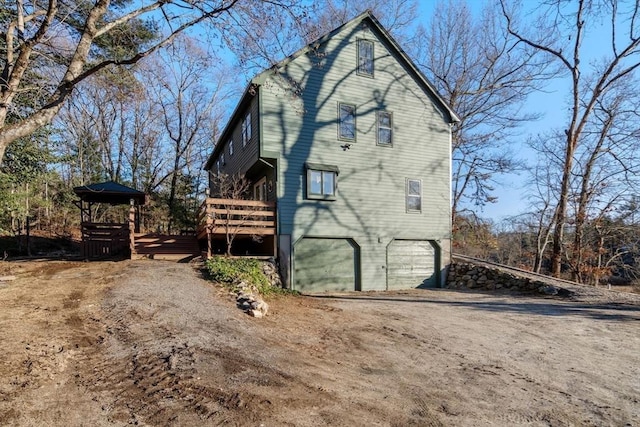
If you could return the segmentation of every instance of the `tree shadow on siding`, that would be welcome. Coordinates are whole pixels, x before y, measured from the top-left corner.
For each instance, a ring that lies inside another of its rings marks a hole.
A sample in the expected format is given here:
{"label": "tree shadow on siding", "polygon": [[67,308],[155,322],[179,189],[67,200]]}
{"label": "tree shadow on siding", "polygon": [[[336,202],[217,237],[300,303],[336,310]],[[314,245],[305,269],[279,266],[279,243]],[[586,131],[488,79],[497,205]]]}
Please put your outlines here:
{"label": "tree shadow on siding", "polygon": [[[373,139],[370,134],[376,132],[376,125],[365,126],[357,118],[374,116],[376,111],[386,111],[388,107],[387,97],[392,90],[396,93],[401,92],[423,100],[425,113],[432,108],[431,103],[438,103],[435,99],[422,93],[413,95],[417,87],[407,69],[397,66],[387,68],[376,65],[376,76],[387,74],[392,76],[389,86],[372,88],[369,99],[350,99],[346,94],[350,89],[345,81],[356,73],[356,59],[354,55],[351,67],[340,80],[330,80],[337,75],[327,71],[345,66],[338,60],[344,60],[342,53],[353,41],[362,28],[359,24],[347,33],[341,34],[337,45],[329,51],[322,44],[315,50],[311,49],[307,54],[308,64],[303,58],[286,64],[274,74],[275,89],[290,99],[280,103],[280,110],[265,114],[274,116],[279,125],[282,138],[279,142],[281,155],[288,160],[281,175],[283,180],[280,200],[285,202],[279,207],[280,223],[289,225],[297,236],[313,233],[314,224],[320,220],[331,221],[335,230],[340,230],[344,237],[363,234],[370,241],[375,238],[371,225],[371,213],[362,208],[361,204],[365,194],[360,197],[340,197],[340,183],[338,189],[339,202],[328,202],[305,199],[306,177],[305,162],[310,161],[329,164],[339,163],[340,171],[338,183],[362,179],[363,183],[376,169],[378,182],[393,182],[395,192],[402,194],[402,208],[404,209],[404,179],[397,179],[402,166],[385,168],[383,162],[379,161],[366,168],[349,168],[349,151],[361,150],[359,139]],[[356,104],[356,141],[350,143],[337,138],[337,105],[330,105],[339,101]],[[297,136],[291,136],[291,126],[287,126],[285,108],[290,108],[301,117]],[[423,175],[427,176],[437,170],[441,170],[446,159],[424,163]],[[312,148],[320,143],[328,147],[326,158],[315,155],[312,159]],[[301,210],[308,210],[311,217],[305,217],[302,224],[296,222]],[[443,132],[443,129],[427,125],[424,132]],[[320,117],[323,112],[336,110],[333,116]],[[333,139],[322,138],[323,131],[327,135],[334,134]],[[431,238],[449,238],[446,236],[431,236]],[[333,128],[334,132],[325,131]],[[378,57],[376,64],[381,62]],[[443,214],[448,218],[448,212]]]}

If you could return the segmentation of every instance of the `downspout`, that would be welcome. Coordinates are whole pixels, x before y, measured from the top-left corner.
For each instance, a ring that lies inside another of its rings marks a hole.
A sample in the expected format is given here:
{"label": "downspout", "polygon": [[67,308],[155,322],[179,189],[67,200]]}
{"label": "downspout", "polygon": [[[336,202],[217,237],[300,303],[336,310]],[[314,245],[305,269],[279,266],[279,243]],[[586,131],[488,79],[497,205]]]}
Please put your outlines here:
{"label": "downspout", "polygon": [[[449,195],[450,199],[449,208],[448,218],[449,226],[449,239],[452,243],[453,237],[452,232],[453,228],[452,209],[452,200],[453,196],[452,193],[453,189],[452,182],[452,172],[453,168],[452,155],[452,129],[455,123],[451,122],[449,124],[449,137],[448,152],[449,174]],[[451,254],[452,249],[452,245],[451,243],[449,249]]]}

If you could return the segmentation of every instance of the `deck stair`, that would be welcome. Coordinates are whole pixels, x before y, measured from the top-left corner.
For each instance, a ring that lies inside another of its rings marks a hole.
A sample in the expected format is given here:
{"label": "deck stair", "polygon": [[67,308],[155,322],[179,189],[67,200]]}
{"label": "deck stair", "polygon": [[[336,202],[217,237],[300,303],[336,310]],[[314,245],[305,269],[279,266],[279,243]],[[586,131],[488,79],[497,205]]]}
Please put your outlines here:
{"label": "deck stair", "polygon": [[172,235],[136,233],[134,237],[135,241],[135,258],[147,258],[177,261],[187,261],[201,255],[199,244],[195,235]]}

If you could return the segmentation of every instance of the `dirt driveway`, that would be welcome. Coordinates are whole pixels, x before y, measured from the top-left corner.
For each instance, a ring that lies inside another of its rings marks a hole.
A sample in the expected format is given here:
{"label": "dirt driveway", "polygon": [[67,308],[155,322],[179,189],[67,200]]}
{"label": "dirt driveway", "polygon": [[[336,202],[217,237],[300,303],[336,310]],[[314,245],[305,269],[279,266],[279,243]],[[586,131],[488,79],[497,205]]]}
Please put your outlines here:
{"label": "dirt driveway", "polygon": [[0,425],[110,426],[114,425],[369,426],[477,426],[488,425],[565,426],[587,425],[640,426],[640,304],[636,296],[610,293],[600,299],[593,295],[571,301],[439,290],[271,299],[271,314],[265,319],[252,319],[241,312],[227,293],[201,278],[193,266],[155,261],[129,261],[114,263],[34,262],[0,263],[0,275],[15,275],[17,280],[0,282]]}

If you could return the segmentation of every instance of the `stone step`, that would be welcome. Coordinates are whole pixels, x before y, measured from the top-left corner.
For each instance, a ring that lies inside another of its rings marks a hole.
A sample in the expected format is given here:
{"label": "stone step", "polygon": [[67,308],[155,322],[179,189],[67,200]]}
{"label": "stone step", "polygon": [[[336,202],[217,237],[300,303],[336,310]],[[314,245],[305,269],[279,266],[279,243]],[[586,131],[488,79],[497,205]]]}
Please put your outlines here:
{"label": "stone step", "polygon": [[138,253],[131,258],[136,259],[145,259],[162,260],[180,262],[187,262],[201,255],[198,253],[149,253],[145,254],[141,253]]}
{"label": "stone step", "polygon": [[192,235],[170,235],[148,234],[138,234],[134,236],[135,238],[135,249],[137,256],[156,259],[179,260],[200,255],[200,248],[196,237]]}

